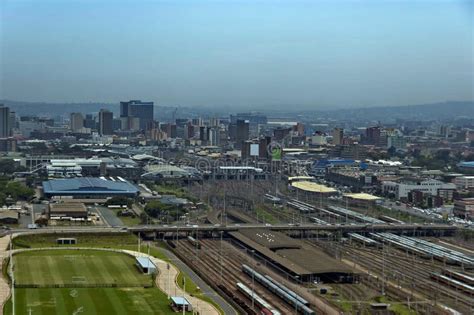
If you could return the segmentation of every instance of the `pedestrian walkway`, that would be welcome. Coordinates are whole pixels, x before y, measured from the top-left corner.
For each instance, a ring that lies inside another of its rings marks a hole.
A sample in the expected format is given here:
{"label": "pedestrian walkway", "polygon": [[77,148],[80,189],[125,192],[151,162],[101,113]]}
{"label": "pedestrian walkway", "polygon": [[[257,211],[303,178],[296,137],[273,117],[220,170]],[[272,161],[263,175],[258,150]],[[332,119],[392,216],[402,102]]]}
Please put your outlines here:
{"label": "pedestrian walkway", "polygon": [[[4,304],[8,299],[10,295],[10,287],[8,281],[7,283],[7,279],[2,276],[0,276],[0,315],[3,315],[3,308]],[[8,256],[8,248],[10,241],[10,237],[11,236],[7,235],[0,238],[0,270],[2,270],[3,266],[4,259]]]}
{"label": "pedestrian walkway", "polygon": [[203,315],[220,315],[219,311],[210,303],[197,298],[192,296],[185,292],[178,286],[177,279],[179,272],[179,270],[173,265],[160,259],[141,253],[134,251],[123,250],[123,252],[127,253],[134,256],[142,256],[149,257],[156,266],[159,272],[156,281],[157,286],[166,294],[169,296],[177,296],[184,297],[191,303],[193,310]]}

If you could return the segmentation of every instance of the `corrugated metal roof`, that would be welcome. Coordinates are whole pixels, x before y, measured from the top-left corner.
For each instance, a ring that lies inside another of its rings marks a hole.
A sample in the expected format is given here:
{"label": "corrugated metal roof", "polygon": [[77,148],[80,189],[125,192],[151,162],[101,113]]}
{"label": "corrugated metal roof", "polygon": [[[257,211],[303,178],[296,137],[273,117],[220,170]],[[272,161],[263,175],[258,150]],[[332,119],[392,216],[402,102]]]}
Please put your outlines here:
{"label": "corrugated metal roof", "polygon": [[43,184],[44,193],[69,192],[94,193],[109,192],[117,192],[138,193],[138,190],[135,186],[128,182],[121,182],[117,181],[103,180],[99,178],[89,177],[85,177],[83,178],[59,179],[44,181]]}

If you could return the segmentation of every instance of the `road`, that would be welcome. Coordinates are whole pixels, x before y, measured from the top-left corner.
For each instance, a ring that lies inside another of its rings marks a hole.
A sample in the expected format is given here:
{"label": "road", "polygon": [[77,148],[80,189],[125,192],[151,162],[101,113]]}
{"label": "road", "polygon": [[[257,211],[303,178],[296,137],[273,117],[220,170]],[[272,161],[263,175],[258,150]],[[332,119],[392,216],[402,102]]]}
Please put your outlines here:
{"label": "road", "polygon": [[237,315],[238,314],[234,308],[228,303],[219,295],[203,280],[190,268],[175,255],[171,251],[164,249],[160,249],[172,262],[178,269],[185,273],[201,290],[204,294],[206,296],[213,300],[215,303],[219,305],[226,315],[230,314],[233,315],[233,314]]}
{"label": "road", "polygon": [[115,226],[120,227],[124,226],[123,222],[118,218],[114,211],[111,210],[106,207],[98,206],[94,206],[90,209],[93,210],[99,214],[105,224],[106,224],[113,227]]}

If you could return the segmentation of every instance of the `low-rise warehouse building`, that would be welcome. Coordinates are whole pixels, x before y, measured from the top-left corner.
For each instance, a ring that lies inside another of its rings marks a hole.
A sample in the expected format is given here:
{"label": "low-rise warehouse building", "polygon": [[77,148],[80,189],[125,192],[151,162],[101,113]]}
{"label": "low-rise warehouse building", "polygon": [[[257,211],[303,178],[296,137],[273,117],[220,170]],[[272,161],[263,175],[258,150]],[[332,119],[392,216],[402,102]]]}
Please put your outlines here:
{"label": "low-rise warehouse building", "polygon": [[19,219],[19,215],[18,211],[10,210],[3,210],[5,211],[0,211],[0,224],[17,224]]}
{"label": "low-rise warehouse building", "polygon": [[134,185],[127,181],[112,181],[104,178],[85,177],[83,178],[56,179],[43,182],[43,193],[46,198],[59,197],[71,197],[75,199],[98,199],[119,196],[123,196],[133,198],[137,196],[139,191]]}
{"label": "low-rise warehouse building", "polygon": [[66,217],[75,218],[81,218],[86,219],[88,215],[88,211],[86,207],[83,203],[75,202],[62,202],[58,203],[51,203],[49,206],[49,218],[62,218]]}

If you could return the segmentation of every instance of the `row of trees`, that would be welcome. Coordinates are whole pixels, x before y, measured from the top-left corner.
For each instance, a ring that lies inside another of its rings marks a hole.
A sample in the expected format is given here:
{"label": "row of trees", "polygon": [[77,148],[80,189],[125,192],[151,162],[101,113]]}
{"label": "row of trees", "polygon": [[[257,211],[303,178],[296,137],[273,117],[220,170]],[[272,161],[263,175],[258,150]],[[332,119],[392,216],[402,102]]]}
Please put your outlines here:
{"label": "row of trees", "polygon": [[147,203],[144,209],[147,215],[151,217],[156,218],[162,221],[162,222],[167,221],[173,221],[186,213],[186,210],[180,207],[173,205],[165,204],[157,200],[154,200]]}
{"label": "row of trees", "polygon": [[0,205],[2,206],[6,204],[8,198],[11,198],[11,202],[15,202],[19,200],[27,200],[31,199],[34,195],[34,190],[26,186],[22,183],[14,181],[11,181],[7,179],[3,178],[4,179],[0,179]]}

